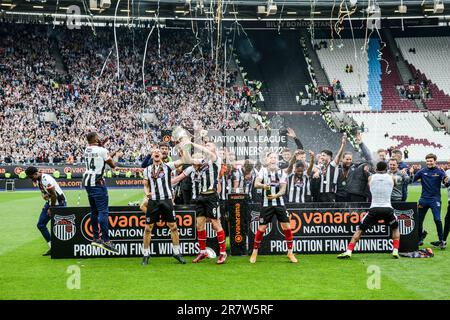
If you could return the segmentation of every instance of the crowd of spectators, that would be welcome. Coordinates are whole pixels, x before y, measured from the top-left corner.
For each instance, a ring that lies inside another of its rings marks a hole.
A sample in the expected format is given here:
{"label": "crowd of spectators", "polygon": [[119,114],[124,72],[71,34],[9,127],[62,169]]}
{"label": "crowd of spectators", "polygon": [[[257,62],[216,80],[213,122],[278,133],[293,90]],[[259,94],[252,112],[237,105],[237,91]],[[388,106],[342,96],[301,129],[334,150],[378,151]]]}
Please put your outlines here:
{"label": "crowd of spectators", "polygon": [[[208,37],[199,35],[199,45],[191,30],[161,30],[159,42],[156,31],[148,42],[143,85],[142,65],[148,29],[118,28],[117,33],[119,53],[119,77],[117,77],[117,59],[112,28],[96,28],[95,33],[89,28],[69,30],[65,28],[46,26],[0,24],[0,116],[1,128],[0,163],[31,163],[35,162],[66,163],[80,163],[85,145],[84,134],[91,129],[111,138],[107,148],[118,152],[120,162],[138,162],[148,153],[149,142],[160,140],[161,131],[180,125],[189,129],[223,129],[245,128],[248,124],[239,116],[242,109],[247,110],[251,103],[248,93],[234,86],[238,71],[228,71],[224,74],[223,58],[220,51],[217,60],[211,56],[211,45],[207,41]],[[154,115],[151,122],[143,115]]]}

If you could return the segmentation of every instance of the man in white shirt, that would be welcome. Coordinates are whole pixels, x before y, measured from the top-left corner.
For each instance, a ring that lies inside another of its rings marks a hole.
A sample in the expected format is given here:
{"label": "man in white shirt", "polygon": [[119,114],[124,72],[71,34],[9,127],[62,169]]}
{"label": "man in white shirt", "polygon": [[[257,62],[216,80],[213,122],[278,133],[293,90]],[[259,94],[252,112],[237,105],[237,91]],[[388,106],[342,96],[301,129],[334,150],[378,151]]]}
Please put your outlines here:
{"label": "man in white shirt", "polygon": [[38,171],[36,167],[31,166],[26,169],[25,172],[28,178],[30,178],[33,182],[38,184],[43,198],[46,202],[41,212],[37,225],[37,227],[48,244],[49,250],[42,255],[47,256],[51,254],[51,236],[47,228],[47,224],[51,219],[51,207],[58,206],[66,206],[66,198],[62,190],[54,178],[48,174],[44,174]]}

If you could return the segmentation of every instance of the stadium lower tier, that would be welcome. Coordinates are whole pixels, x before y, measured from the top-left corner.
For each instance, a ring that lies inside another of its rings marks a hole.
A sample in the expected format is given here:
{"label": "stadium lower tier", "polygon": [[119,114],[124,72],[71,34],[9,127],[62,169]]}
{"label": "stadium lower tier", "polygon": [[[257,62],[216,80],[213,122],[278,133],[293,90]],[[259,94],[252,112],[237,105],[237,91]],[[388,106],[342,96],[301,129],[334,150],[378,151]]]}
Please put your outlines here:
{"label": "stadium lower tier", "polygon": [[409,157],[406,161],[424,161],[426,154],[433,153],[437,155],[438,160],[443,161],[448,160],[450,153],[450,136],[444,131],[435,131],[426,118],[427,113],[417,112],[411,112],[405,113],[400,112],[396,113],[348,113],[359,125],[364,127],[363,140],[372,152],[382,149],[387,150],[390,148],[403,150],[407,148],[409,152]]}

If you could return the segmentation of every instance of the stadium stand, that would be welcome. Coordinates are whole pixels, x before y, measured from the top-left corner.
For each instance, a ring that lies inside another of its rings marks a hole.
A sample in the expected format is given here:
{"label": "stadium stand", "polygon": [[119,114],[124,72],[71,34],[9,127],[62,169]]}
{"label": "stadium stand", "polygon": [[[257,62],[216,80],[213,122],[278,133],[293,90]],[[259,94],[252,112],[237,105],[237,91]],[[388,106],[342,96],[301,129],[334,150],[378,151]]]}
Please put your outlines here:
{"label": "stadium stand", "polygon": [[[1,140],[6,142],[0,146],[0,162],[43,162],[58,163],[73,157],[75,162],[80,162],[84,139],[80,139],[88,129],[99,130],[101,134],[110,137],[110,149],[121,150],[120,161],[135,162],[147,152],[148,142],[158,140],[162,130],[156,123],[164,123],[168,126],[182,125],[187,128],[198,126],[205,128],[243,128],[247,124],[239,118],[240,110],[248,105],[247,95],[242,91],[232,89],[236,74],[227,74],[227,87],[224,91],[222,64],[218,66],[220,76],[216,78],[214,73],[216,69],[212,59],[202,59],[198,53],[189,54],[196,41],[191,31],[175,31],[165,30],[161,32],[162,43],[160,49],[156,38],[149,42],[146,61],[146,91],[142,86],[141,64],[147,30],[131,32],[127,29],[118,29],[120,68],[120,79],[116,80],[116,61],[112,29],[97,29],[95,37],[90,28],[72,31],[65,29],[27,25],[16,25],[12,28],[4,23],[0,28],[0,43],[3,71],[0,75],[0,119],[2,123]],[[58,41],[62,59],[68,72],[68,79],[60,79],[56,72],[55,63],[47,45],[49,36],[55,37]],[[142,116],[143,112],[154,113],[157,119],[155,123],[147,123]],[[223,109],[216,107],[225,103],[228,117],[225,121]],[[111,53],[102,76],[100,73],[109,51]],[[45,121],[45,113],[53,114],[55,121]]]}
{"label": "stadium stand", "polygon": [[[447,94],[450,94],[450,79],[447,77],[450,72],[450,66],[448,63],[448,53],[450,49],[450,37],[416,37],[412,38],[408,37],[402,38],[398,37],[396,41],[401,51],[404,58],[417,69],[418,69],[423,73],[440,88]],[[410,51],[410,49],[415,49],[415,51]]]}
{"label": "stadium stand", "polygon": [[[344,102],[340,104],[338,100],[339,109],[344,111],[361,110],[369,110],[369,102],[367,97],[358,98],[361,95],[366,95],[368,91],[368,81],[369,71],[367,54],[361,51],[364,44],[364,39],[355,39],[355,46],[352,39],[344,39],[334,41],[333,50],[329,39],[316,39],[314,44],[318,45],[323,41],[327,42],[327,48],[321,48],[316,51],[323,68],[331,81],[340,81],[346,96],[353,98],[353,103]],[[346,72],[346,65],[353,65],[353,72]],[[356,45],[356,52],[357,58],[355,58],[355,47]]]}
{"label": "stadium stand", "polygon": [[450,66],[448,63],[448,54],[450,50],[450,37],[441,36],[439,37],[397,37],[396,41],[401,51],[403,56],[409,62],[413,76],[415,76],[419,83],[425,79],[431,81],[430,86],[432,98],[424,100],[424,103],[427,108],[433,110],[450,109],[450,80],[448,76],[450,73]]}
{"label": "stadium stand", "polygon": [[300,38],[297,32],[284,32],[279,35],[277,31],[265,30],[263,31],[250,31],[239,39],[237,47],[239,58],[246,71],[250,79],[257,79],[263,83],[262,92],[264,99],[264,110],[275,111],[294,111],[300,109],[295,98],[301,90],[306,97],[305,87],[312,82],[300,43]]}
{"label": "stadium stand", "polygon": [[397,91],[396,86],[403,84],[397,66],[396,62],[392,56],[391,52],[387,46],[382,51],[384,61],[381,61],[382,73],[381,83],[382,95],[382,111],[397,111],[418,110],[415,106],[413,101],[406,98],[402,99]]}
{"label": "stadium stand", "polygon": [[432,127],[426,119],[427,113],[423,112],[396,112],[362,113],[350,113],[351,116],[360,126],[363,121],[365,127],[364,140],[372,151],[380,149],[387,149],[391,147],[403,150],[406,146],[409,151],[410,161],[423,161],[426,155],[432,151],[436,154],[438,158],[447,159],[450,151],[450,135],[446,134],[442,131],[434,131]]}
{"label": "stadium stand", "polygon": [[423,100],[424,105],[430,110],[450,110],[450,96],[445,93],[434,83],[430,80],[421,72],[417,69],[411,64],[410,65],[411,72],[415,77],[416,81],[423,87],[425,83],[428,89],[431,93],[431,97],[425,97]]}

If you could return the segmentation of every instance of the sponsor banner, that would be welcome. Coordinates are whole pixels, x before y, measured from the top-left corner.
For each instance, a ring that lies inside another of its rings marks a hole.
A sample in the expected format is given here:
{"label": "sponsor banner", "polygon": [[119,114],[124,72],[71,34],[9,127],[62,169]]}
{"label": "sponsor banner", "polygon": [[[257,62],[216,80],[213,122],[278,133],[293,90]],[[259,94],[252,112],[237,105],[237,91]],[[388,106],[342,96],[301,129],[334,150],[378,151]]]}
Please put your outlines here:
{"label": "sponsor banner", "polygon": [[227,197],[229,198],[227,205],[229,221],[230,245],[230,249],[231,255],[246,255],[248,250],[247,246],[248,242],[247,235],[248,237],[248,231],[247,212],[248,208],[245,194],[231,194]]}
{"label": "sponsor banner", "polygon": [[[8,172],[11,174],[11,178],[18,178],[18,175],[23,171],[25,171],[28,166],[32,165],[37,167],[40,172],[49,174],[51,175],[56,170],[60,171],[61,177],[65,177],[68,172],[71,172],[73,178],[81,178],[87,167],[83,164],[71,165],[39,165],[31,164],[29,165],[5,165],[0,166],[0,178],[3,178],[5,173]],[[125,173],[130,170],[134,174],[143,170],[142,168],[133,166],[120,165],[122,166],[117,168],[113,171],[119,171],[121,176],[124,176]]]}
{"label": "sponsor banner", "polygon": [[[139,178],[106,178],[105,181],[107,187],[143,187],[143,179]],[[56,179],[61,188],[81,188],[82,180],[80,179]],[[32,189],[37,188],[37,185],[34,185],[30,179],[15,179],[15,189]],[[5,189],[5,180],[0,180],[0,189]]]}
{"label": "sponsor banner", "polygon": [[[142,256],[145,221],[145,214],[140,211],[138,207],[132,206],[128,207],[110,207],[109,222],[109,236],[116,245],[120,253],[116,255],[94,246],[90,245],[93,237],[91,223],[90,207],[56,207],[52,209],[53,216],[51,221],[52,241],[52,258],[78,258],[101,257],[129,257]],[[175,206],[175,213],[180,239],[181,250],[184,255],[194,255],[198,253],[197,233],[196,228],[196,214],[193,206]],[[171,256],[173,252],[170,231],[165,222],[159,221],[153,228],[150,248],[152,256]],[[218,253],[219,249],[216,234],[209,222],[207,228],[207,245]]]}
{"label": "sponsor banner", "polygon": [[[368,213],[369,203],[312,203],[300,205],[287,204],[287,210],[290,215],[290,222],[294,237],[293,248],[295,252],[308,253],[336,253],[345,251],[346,247],[362,218]],[[393,203],[401,234],[400,252],[410,252],[418,249],[417,208],[417,203]],[[387,252],[392,250],[391,232],[388,227],[381,223],[367,231],[355,248],[355,252]],[[285,253],[287,249],[283,231],[275,218],[268,226],[259,251],[262,254],[272,254]],[[259,219],[262,206],[258,204],[249,204],[248,218],[249,222],[248,240],[248,249],[252,250],[255,233],[259,225]]]}

